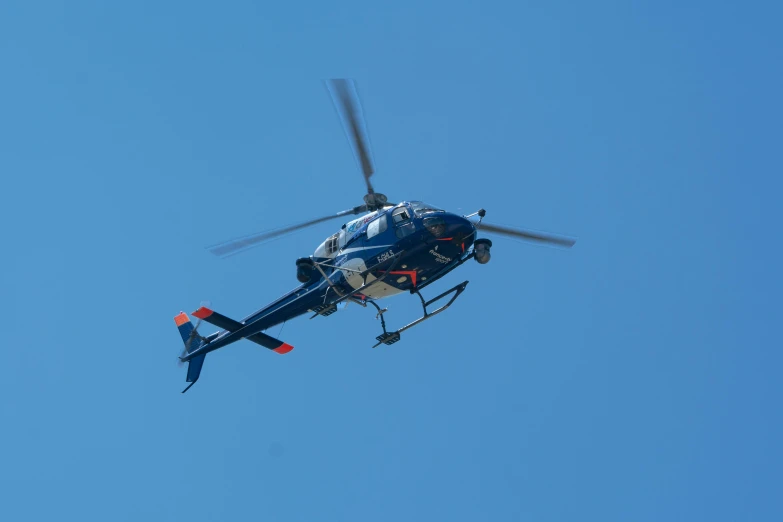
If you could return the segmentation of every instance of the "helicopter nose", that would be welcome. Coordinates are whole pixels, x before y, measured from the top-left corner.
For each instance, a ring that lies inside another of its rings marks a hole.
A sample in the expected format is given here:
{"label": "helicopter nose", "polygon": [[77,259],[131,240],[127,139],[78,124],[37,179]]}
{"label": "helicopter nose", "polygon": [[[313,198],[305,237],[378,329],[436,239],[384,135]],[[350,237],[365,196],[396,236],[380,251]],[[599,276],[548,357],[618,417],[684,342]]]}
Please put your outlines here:
{"label": "helicopter nose", "polygon": [[475,229],[474,224],[468,219],[462,216],[455,216],[457,225],[459,226],[460,230],[468,234],[472,233]]}
{"label": "helicopter nose", "polygon": [[473,243],[475,227],[472,222],[461,216],[449,213],[444,213],[424,220],[425,227],[440,241],[448,239],[453,241],[455,244],[468,246]]}
{"label": "helicopter nose", "polygon": [[457,235],[463,236],[465,242],[467,245],[471,244],[475,238],[475,227],[473,223],[469,220],[461,216],[456,216]]}

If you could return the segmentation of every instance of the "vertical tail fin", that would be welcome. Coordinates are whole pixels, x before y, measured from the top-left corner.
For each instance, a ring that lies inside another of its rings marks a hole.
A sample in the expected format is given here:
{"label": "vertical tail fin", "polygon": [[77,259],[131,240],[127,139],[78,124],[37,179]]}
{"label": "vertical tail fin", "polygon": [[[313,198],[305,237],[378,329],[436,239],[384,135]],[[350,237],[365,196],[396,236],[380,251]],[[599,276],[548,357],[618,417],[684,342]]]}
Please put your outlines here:
{"label": "vertical tail fin", "polygon": [[198,380],[206,354],[202,354],[195,357],[188,362],[188,370],[186,380],[186,382],[191,383],[181,392],[184,393]]}
{"label": "vertical tail fin", "polygon": [[185,347],[186,353],[188,353],[196,349],[200,343],[194,341],[199,338],[194,327],[187,314],[182,312],[175,317],[175,322],[182,338]]}
{"label": "vertical tail fin", "polygon": [[[184,354],[188,354],[194,351],[200,347],[202,340],[186,313],[182,312],[175,317],[175,322],[182,338],[185,348]],[[191,383],[181,392],[184,393],[198,380],[206,354],[202,354],[191,359],[188,363],[188,368],[186,382]]]}

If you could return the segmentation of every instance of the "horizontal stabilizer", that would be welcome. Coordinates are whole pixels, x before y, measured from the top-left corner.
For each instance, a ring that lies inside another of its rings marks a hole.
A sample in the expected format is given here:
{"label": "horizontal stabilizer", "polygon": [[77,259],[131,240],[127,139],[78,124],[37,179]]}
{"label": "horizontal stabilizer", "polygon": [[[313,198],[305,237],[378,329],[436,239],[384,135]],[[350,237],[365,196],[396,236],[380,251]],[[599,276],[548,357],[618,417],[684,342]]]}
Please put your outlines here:
{"label": "horizontal stabilizer", "polygon": [[220,328],[232,332],[238,330],[244,326],[243,324],[203,306],[191,314],[194,316]]}
{"label": "horizontal stabilizer", "polygon": [[[225,330],[232,332],[239,330],[246,325],[205,307],[202,307],[195,311],[192,315]],[[263,333],[260,332],[249,336],[246,339],[281,354],[285,354],[293,350],[293,346],[283,342]]]}
{"label": "horizontal stabilizer", "polygon": [[263,333],[259,332],[246,338],[246,339],[272,350],[280,354],[284,354],[293,350],[293,346],[283,342]]}

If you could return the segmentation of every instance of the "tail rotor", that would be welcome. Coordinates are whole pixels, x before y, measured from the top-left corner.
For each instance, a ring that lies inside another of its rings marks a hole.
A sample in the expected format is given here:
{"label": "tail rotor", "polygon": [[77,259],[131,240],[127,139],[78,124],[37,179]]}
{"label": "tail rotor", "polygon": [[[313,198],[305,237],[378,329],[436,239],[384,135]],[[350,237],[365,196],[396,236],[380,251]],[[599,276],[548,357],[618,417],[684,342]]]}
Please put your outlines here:
{"label": "tail rotor", "polygon": [[[186,339],[183,335],[184,346],[178,357],[177,363],[179,367],[183,367],[185,363],[181,359],[196,348],[206,339],[198,333],[198,329],[203,320],[199,318],[195,325],[189,333]],[[200,306],[209,308],[211,305],[211,301],[201,301]]]}

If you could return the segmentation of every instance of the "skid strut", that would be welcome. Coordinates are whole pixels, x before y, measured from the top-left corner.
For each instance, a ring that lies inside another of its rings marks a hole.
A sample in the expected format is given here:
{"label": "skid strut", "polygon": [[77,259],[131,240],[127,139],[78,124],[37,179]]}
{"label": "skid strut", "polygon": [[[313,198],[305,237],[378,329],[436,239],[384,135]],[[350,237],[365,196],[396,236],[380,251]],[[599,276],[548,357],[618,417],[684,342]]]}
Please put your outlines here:
{"label": "skid strut", "polygon": [[[360,272],[363,282],[362,286],[354,290],[350,293],[344,294],[338,290],[339,298],[333,301],[329,304],[324,304],[312,309],[315,314],[310,319],[317,317],[318,315],[327,316],[337,311],[337,304],[347,300],[356,302],[365,306],[361,300],[355,297],[358,294],[364,294],[367,289],[379,283],[383,282],[390,272],[394,270],[399,262],[404,251],[400,251],[387,260],[377,264],[370,268]],[[373,272],[377,270],[379,266],[392,260],[391,265],[383,274],[367,283],[367,278]],[[333,284],[324,273],[324,275],[331,286]]]}
{"label": "skid strut", "polygon": [[[446,291],[427,302],[418,290],[413,291],[419,296],[422,304],[424,315],[420,318],[393,332],[387,331],[383,314],[386,310],[382,310],[372,301],[367,301],[377,308],[379,317],[380,317],[383,330],[383,333],[375,338],[379,341],[372,347],[375,348],[382,344],[391,345],[399,341],[401,332],[406,330],[434,316],[448,308],[465,289],[469,281],[465,281]],[[446,304],[431,312],[427,311],[428,306],[452,293],[454,294]]]}

